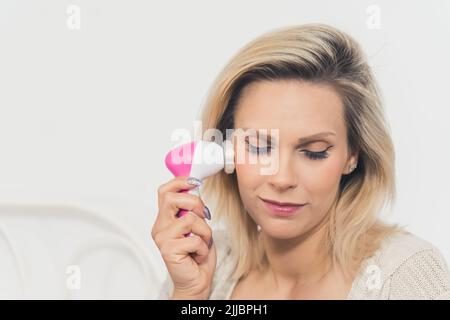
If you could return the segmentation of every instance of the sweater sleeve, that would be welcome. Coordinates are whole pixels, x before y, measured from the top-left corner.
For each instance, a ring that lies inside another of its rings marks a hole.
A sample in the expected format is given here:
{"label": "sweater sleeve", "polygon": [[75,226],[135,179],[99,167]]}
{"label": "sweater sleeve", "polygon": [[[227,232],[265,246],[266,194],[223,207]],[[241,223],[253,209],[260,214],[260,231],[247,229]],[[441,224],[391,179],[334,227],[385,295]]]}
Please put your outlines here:
{"label": "sweater sleeve", "polygon": [[450,280],[448,267],[442,255],[436,247],[429,249],[420,251],[407,258],[393,273],[390,280],[389,299],[450,299]]}
{"label": "sweater sleeve", "polygon": [[159,300],[169,300],[171,297],[173,289],[173,283],[170,276],[167,274],[162,284],[158,295],[156,299]]}

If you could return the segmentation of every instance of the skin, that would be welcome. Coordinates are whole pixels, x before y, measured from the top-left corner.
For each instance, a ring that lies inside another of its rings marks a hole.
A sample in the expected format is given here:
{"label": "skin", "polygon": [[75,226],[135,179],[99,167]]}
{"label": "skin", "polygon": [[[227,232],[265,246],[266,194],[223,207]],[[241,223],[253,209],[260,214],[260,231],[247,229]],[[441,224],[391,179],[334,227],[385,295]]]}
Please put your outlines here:
{"label": "skin", "polygon": [[[245,87],[236,109],[235,120],[235,128],[269,129],[279,129],[278,140],[270,148],[277,148],[278,154],[276,158],[278,170],[271,175],[262,175],[260,169],[263,164],[257,161],[248,161],[252,157],[258,157],[246,148],[245,152],[247,161],[236,164],[236,171],[240,196],[249,215],[261,228],[261,235],[269,263],[266,271],[253,271],[245,278],[240,279],[233,291],[231,299],[345,299],[351,287],[351,279],[346,279],[338,266],[330,269],[330,259],[325,251],[323,240],[327,219],[327,213],[337,194],[340,180],[343,175],[350,173],[350,167],[357,162],[357,155],[349,154],[342,102],[339,95],[331,86],[291,80],[253,82]],[[296,215],[289,217],[276,217],[270,214],[260,197],[277,201],[306,204]],[[297,139],[325,131],[332,131],[334,135],[325,136],[322,140],[298,147]],[[267,147],[267,140],[262,137],[248,137],[248,143],[254,147]],[[314,160],[307,157],[305,150],[315,152],[326,150],[328,158]]]}

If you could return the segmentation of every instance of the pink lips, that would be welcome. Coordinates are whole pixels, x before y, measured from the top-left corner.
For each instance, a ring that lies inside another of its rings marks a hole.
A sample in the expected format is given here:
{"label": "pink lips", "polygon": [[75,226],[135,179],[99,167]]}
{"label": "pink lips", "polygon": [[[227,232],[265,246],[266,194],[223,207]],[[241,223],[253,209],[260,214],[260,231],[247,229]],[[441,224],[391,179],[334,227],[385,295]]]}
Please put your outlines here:
{"label": "pink lips", "polygon": [[305,204],[289,203],[285,203],[277,202],[272,200],[260,198],[263,202],[265,206],[269,211],[272,214],[276,216],[287,217],[291,216],[297,213]]}

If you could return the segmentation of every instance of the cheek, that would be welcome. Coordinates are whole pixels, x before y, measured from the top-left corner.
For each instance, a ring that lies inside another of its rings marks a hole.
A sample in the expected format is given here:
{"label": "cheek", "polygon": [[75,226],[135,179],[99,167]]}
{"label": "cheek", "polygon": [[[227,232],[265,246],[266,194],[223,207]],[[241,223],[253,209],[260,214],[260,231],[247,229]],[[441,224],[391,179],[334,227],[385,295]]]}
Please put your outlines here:
{"label": "cheek", "polygon": [[261,182],[261,175],[259,174],[260,170],[258,166],[246,163],[242,164],[236,164],[236,169],[235,167],[238,183],[238,185],[244,189],[253,189],[257,187]]}
{"label": "cheek", "polygon": [[248,211],[252,211],[251,209],[254,203],[255,199],[256,190],[264,184],[263,178],[260,174],[260,170],[259,166],[250,164],[236,164],[236,171],[239,193],[244,206]]}
{"label": "cheek", "polygon": [[322,161],[322,163],[318,163],[312,166],[307,170],[302,170],[301,178],[302,184],[308,191],[313,198],[321,198],[333,195],[333,191],[338,187],[341,176],[341,172],[342,168],[341,160],[337,157],[333,158],[328,158],[324,160],[317,160],[318,162]]}

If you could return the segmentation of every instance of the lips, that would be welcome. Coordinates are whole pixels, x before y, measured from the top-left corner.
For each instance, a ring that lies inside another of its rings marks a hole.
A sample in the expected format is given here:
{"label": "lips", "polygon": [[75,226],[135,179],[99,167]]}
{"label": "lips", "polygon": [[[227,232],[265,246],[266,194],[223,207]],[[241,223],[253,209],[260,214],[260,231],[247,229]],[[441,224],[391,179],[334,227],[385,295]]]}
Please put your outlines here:
{"label": "lips", "polygon": [[278,217],[282,217],[285,218],[293,216],[300,212],[302,207],[306,204],[295,203],[289,202],[279,202],[274,200],[268,199],[260,198],[262,202],[263,202],[265,207],[271,215]]}
{"label": "lips", "polygon": [[282,207],[297,207],[305,205],[305,204],[296,203],[288,202],[280,202],[273,200],[262,198],[260,196],[260,199],[268,203],[270,203],[277,206]]}

